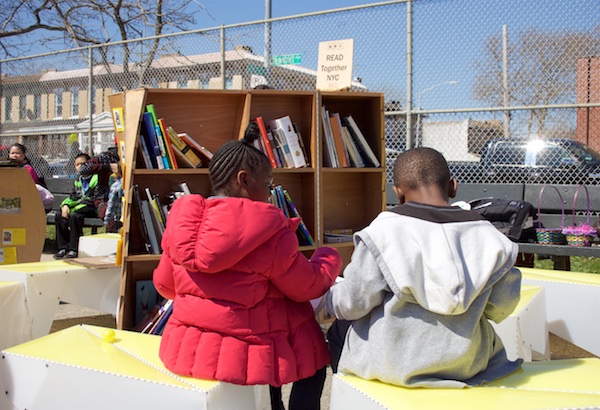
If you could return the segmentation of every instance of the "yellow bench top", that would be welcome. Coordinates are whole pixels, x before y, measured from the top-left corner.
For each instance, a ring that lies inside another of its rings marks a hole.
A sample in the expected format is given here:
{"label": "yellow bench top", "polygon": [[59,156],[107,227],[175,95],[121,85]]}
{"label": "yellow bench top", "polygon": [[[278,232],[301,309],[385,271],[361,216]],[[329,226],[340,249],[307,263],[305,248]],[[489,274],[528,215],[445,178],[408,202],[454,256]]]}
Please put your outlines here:
{"label": "yellow bench top", "polygon": [[522,272],[523,278],[534,280],[543,280],[559,282],[565,282],[588,285],[600,286],[600,274],[590,273],[586,273],[569,271],[551,270],[531,268],[524,268],[521,267],[518,269]]}
{"label": "yellow bench top", "polygon": [[[6,355],[20,355],[45,361],[80,367],[127,377],[131,377],[153,382],[167,384],[189,389],[199,389],[207,392],[221,383],[217,381],[195,379],[176,375],[165,368],[158,356],[160,337],[136,332],[119,330],[87,325],[78,325],[7,349],[2,352]],[[113,343],[103,340],[103,332],[111,329],[116,333]]]}
{"label": "yellow bench top", "polygon": [[395,386],[375,381],[370,381],[347,375],[335,375],[341,380],[371,398],[384,407],[391,410],[422,409],[455,409],[459,410],[502,409],[518,410],[547,408],[600,408],[600,359],[575,359],[525,363],[521,369],[510,375],[481,387],[458,389],[412,389]]}

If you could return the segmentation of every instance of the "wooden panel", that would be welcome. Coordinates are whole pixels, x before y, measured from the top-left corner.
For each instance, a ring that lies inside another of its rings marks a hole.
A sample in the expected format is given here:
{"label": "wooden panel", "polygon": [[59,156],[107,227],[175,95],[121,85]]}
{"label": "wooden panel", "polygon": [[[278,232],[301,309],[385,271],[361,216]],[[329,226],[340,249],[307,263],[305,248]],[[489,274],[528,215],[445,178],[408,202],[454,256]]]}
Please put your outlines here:
{"label": "wooden panel", "polygon": [[[2,239],[0,246],[4,251],[4,262],[0,262],[0,264],[7,263],[39,262],[42,254],[46,234],[46,214],[41,199],[34,182],[27,170],[23,168],[0,168],[0,181],[2,181],[0,191],[0,199],[2,203],[0,207],[0,232]],[[8,253],[16,250],[16,261],[9,258]]]}

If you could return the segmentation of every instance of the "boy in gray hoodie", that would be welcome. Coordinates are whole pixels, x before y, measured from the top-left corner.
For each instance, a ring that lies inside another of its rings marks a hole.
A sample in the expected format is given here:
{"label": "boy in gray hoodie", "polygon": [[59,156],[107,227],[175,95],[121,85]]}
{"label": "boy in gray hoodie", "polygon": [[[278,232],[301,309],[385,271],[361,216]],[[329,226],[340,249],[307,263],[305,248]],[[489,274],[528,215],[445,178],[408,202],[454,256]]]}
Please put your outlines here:
{"label": "boy in gray hoodie", "polygon": [[356,375],[365,379],[375,379],[400,386],[454,388],[477,385],[505,376],[518,368],[522,361],[511,362],[507,358],[503,344],[487,319],[500,322],[512,312],[519,301],[521,274],[514,266],[519,247],[477,213],[450,206],[448,199],[456,195],[457,181],[451,178],[446,160],[439,152],[429,148],[415,148],[398,155],[394,168],[394,189],[400,205],[379,215],[365,228],[354,235],[355,249],[350,263],[344,271],[344,280],[332,287],[327,295],[327,308],[337,319],[328,332],[333,370]]}

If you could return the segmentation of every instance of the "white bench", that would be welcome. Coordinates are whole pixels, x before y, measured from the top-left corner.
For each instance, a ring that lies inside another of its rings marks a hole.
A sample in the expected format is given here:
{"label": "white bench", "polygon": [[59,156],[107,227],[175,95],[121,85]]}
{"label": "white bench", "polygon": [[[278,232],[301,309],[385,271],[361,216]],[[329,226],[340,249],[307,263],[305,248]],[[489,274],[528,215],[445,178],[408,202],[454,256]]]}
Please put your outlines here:
{"label": "white bench", "polygon": [[464,410],[478,410],[489,408],[518,410],[541,409],[561,409],[600,408],[600,359],[575,359],[525,363],[522,368],[513,374],[481,387],[458,389],[428,389],[422,388],[412,389],[395,386],[375,381],[369,381],[352,376],[335,374],[332,383],[330,410],[345,410],[350,409],[373,410],[449,409]]}
{"label": "white bench", "polygon": [[30,317],[31,337],[36,338],[47,335],[50,330],[59,302],[63,301],[91,308],[116,315],[117,311],[120,286],[120,267],[114,267],[103,269],[92,269],[67,263],[63,260],[45,262],[25,263],[6,265],[0,265],[0,282],[18,282],[23,284],[25,288],[25,298]]}
{"label": "white bench", "polygon": [[595,355],[600,357],[600,275],[596,274],[565,271],[520,268],[523,275],[523,283],[528,285],[543,286],[545,293],[547,319],[549,332],[554,334],[571,343]]}
{"label": "white bench", "polygon": [[[196,379],[175,375],[164,367],[158,356],[160,337],[128,331],[107,329],[102,327],[79,325],[3,350],[0,365],[4,380],[2,391],[14,408],[33,410],[44,409],[79,410],[136,409],[153,410],[177,409],[182,410],[270,409],[269,393],[266,386],[240,386],[222,382]],[[112,343],[102,338],[105,331],[115,331],[115,338]]]}

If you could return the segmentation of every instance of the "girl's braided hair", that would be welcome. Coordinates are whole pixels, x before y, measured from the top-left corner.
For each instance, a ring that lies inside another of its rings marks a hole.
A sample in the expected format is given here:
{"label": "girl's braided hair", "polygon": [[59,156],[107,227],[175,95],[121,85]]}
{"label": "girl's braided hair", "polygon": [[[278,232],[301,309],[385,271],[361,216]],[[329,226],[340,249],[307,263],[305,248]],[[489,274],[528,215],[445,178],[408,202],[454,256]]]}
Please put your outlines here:
{"label": "girl's braided hair", "polygon": [[260,137],[260,132],[258,126],[255,122],[251,122],[248,126],[241,140],[229,141],[216,150],[209,164],[209,176],[214,194],[223,191],[227,192],[227,187],[238,171],[244,169],[253,174],[260,170],[271,166],[268,157],[254,146],[252,143]]}

